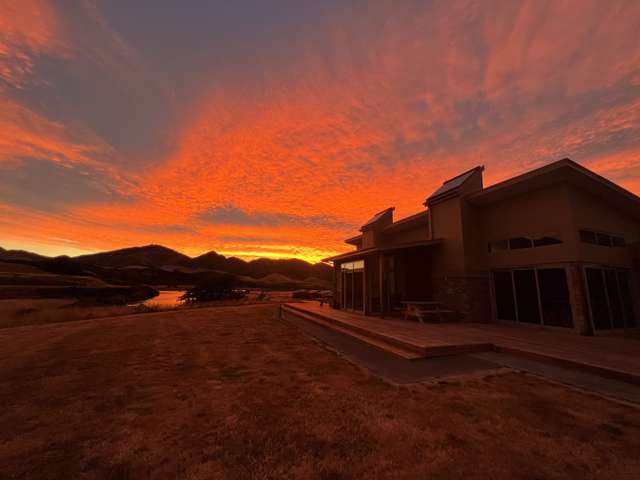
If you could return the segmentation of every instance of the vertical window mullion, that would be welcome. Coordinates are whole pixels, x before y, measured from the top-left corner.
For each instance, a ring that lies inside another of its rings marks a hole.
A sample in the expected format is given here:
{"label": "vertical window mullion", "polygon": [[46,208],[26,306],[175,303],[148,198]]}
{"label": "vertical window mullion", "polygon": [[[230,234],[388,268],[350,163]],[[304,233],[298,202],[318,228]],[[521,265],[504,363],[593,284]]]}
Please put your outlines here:
{"label": "vertical window mullion", "polygon": [[534,268],[534,272],[536,281],[537,301],[538,299],[539,316],[540,324],[544,326],[544,317],[542,307],[540,292],[539,282],[538,269]]}
{"label": "vertical window mullion", "polygon": [[515,286],[514,271],[512,270],[510,271],[509,272],[511,277],[511,281],[513,294],[515,310],[515,317],[516,317],[515,321],[519,323],[518,303],[517,299]]}
{"label": "vertical window mullion", "polygon": [[603,282],[604,289],[607,306],[610,330],[614,330],[613,323],[612,312],[611,307],[611,303],[608,290],[607,281],[604,268],[602,268],[598,270],[600,270]]}
{"label": "vertical window mullion", "polygon": [[[621,274],[621,270],[615,268],[614,271],[618,292],[618,296],[620,311],[623,321],[623,329],[626,330],[627,326],[627,314],[626,309],[623,298],[622,291],[619,278]],[[613,319],[612,322],[613,324]]]}

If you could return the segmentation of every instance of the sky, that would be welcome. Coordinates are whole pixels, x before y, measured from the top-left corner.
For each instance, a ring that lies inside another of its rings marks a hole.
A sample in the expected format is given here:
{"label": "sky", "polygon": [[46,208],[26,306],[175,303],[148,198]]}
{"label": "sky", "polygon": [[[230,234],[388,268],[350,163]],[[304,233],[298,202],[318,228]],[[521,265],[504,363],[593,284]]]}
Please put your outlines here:
{"label": "sky", "polygon": [[70,255],[147,244],[162,244],[192,256],[211,250],[238,257],[296,257],[312,261],[350,249],[344,242],[375,212],[395,205],[397,218],[421,211],[423,202],[444,180],[477,165],[485,165],[485,184],[492,184],[566,156],[640,195],[640,1],[547,1],[302,1],[98,1],[0,0],[0,247]]}

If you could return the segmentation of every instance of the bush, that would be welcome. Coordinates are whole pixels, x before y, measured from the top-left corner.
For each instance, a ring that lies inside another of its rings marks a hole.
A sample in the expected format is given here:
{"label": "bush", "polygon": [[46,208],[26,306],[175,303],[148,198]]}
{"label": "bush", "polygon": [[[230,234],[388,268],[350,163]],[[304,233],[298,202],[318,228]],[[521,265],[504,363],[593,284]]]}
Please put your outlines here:
{"label": "bush", "polygon": [[186,291],[181,300],[185,302],[199,302],[243,299],[246,295],[246,291],[237,289],[238,281],[235,276],[226,274],[221,274],[209,278],[205,281],[197,285]]}

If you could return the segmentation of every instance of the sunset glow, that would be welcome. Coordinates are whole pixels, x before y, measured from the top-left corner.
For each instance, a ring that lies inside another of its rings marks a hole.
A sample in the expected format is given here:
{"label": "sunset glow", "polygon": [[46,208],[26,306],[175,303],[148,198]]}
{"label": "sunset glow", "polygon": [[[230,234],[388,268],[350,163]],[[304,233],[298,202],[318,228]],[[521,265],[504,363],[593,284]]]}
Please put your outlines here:
{"label": "sunset glow", "polygon": [[210,2],[208,6],[175,2],[60,2],[0,0],[0,246],[57,254],[73,254],[155,243],[192,255],[214,250],[227,256],[320,259],[350,248],[342,242],[376,211],[395,205],[397,218],[420,211],[423,200],[446,179],[476,165],[484,165],[487,185],[566,156],[640,195],[640,1],[496,2]]}

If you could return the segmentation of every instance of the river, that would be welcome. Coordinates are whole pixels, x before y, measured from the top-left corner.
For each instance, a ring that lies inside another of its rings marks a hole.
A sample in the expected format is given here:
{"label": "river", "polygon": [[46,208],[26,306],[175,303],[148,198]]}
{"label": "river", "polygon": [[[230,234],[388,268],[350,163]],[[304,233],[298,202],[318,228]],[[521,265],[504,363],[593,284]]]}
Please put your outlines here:
{"label": "river", "polygon": [[174,307],[180,305],[181,303],[179,299],[185,292],[182,290],[160,290],[159,295],[148,299],[141,303],[148,306],[151,305],[157,305],[163,307]]}

